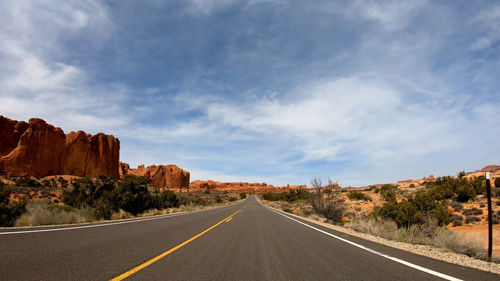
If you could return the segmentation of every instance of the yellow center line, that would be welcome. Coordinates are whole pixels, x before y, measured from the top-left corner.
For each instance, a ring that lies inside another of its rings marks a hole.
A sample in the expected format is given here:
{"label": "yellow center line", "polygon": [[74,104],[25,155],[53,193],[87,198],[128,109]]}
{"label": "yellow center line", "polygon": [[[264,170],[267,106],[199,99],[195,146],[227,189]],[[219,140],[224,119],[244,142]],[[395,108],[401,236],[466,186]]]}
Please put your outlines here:
{"label": "yellow center line", "polygon": [[110,279],[110,281],[117,281],[122,280],[152,264],[163,258],[173,252],[177,250],[191,242],[219,225],[224,222],[232,219],[234,215],[235,215],[243,210],[239,210],[234,213],[220,221],[216,224],[208,228],[202,232],[181,243],[165,252],[139,265],[114,278]]}
{"label": "yellow center line", "polygon": [[228,222],[232,220],[233,218],[234,217],[231,217],[225,221]]}

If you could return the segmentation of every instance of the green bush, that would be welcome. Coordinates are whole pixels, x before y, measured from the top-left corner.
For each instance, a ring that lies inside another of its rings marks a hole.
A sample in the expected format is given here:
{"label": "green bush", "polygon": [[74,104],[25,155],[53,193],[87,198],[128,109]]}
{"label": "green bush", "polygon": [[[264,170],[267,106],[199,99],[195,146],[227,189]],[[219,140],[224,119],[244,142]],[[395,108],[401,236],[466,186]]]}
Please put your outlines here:
{"label": "green bush", "polygon": [[500,188],[500,177],[496,177],[494,181],[494,184],[496,188]]}
{"label": "green bush", "polygon": [[280,201],[293,202],[299,200],[305,200],[309,199],[309,193],[306,189],[299,188],[298,189],[280,192],[279,193],[273,192],[269,192],[262,194],[262,198],[265,200],[274,201]]}
{"label": "green bush", "polygon": [[475,198],[476,196],[476,192],[474,188],[472,186],[468,185],[462,185],[464,186],[459,186],[457,189],[457,201],[460,202],[467,202],[471,199]]}
{"label": "green bush", "polygon": [[170,190],[165,190],[160,193],[161,192],[156,192],[151,195],[151,204],[150,208],[153,208],[159,210],[167,208],[175,208],[180,206],[181,202],[177,195],[172,191]]}
{"label": "green bush", "polygon": [[247,194],[245,193],[240,193],[239,195],[240,199],[245,199],[247,196]]}
{"label": "green bush", "polygon": [[143,177],[139,177],[131,175],[128,175],[118,182],[118,186],[110,194],[110,198],[116,209],[121,209],[134,215],[134,216],[150,208],[152,199],[147,187],[148,180]]}
{"label": "green bush", "polygon": [[388,201],[380,207],[375,209],[373,213],[374,216],[395,221],[399,227],[408,227],[415,224],[423,224],[432,220],[436,220],[439,225],[446,225],[451,222],[451,213],[442,200],[436,200],[436,193],[431,190],[426,192],[420,191],[415,194],[415,196],[408,199],[403,200],[399,203],[395,200]]}
{"label": "green bush", "polygon": [[94,180],[90,178],[81,178],[72,180],[73,190],[64,190],[62,196],[62,201],[68,205],[77,208],[90,208],[97,219],[110,219],[113,212],[117,212],[120,209],[135,215],[151,208],[160,209],[179,206],[180,202],[175,193],[167,190],[153,195],[149,192],[147,186],[148,181],[145,177],[140,177],[129,175],[117,182],[114,178],[108,178],[104,176],[99,176]]}
{"label": "green bush", "polygon": [[67,188],[68,184],[68,181],[62,177],[59,177],[57,178],[60,184],[61,188]]}
{"label": "green bush", "polygon": [[25,212],[26,208],[26,201],[14,202],[10,202],[10,187],[6,185],[0,181],[0,226],[13,226],[15,220]]}
{"label": "green bush", "polygon": [[216,203],[222,203],[223,201],[219,195],[216,195],[215,200]]}
{"label": "green bush", "polygon": [[396,201],[396,190],[397,190],[396,186],[390,184],[386,184],[382,186],[379,191],[385,201]]}
{"label": "green bush", "polygon": [[15,185],[21,187],[25,187],[40,188],[41,186],[41,184],[36,180],[31,178],[25,177],[21,177],[23,178],[17,178],[15,181]]}
{"label": "green bush", "polygon": [[451,205],[454,211],[460,212],[461,211],[464,209],[463,205],[458,202],[452,202]]}
{"label": "green bush", "polygon": [[363,192],[357,191],[350,191],[347,196],[351,200],[357,200],[372,201],[371,197]]}
{"label": "green bush", "polygon": [[439,226],[445,226],[449,224],[452,220],[452,215],[451,211],[447,208],[447,206],[443,204],[439,204],[436,208],[431,211],[432,216],[436,219]]}
{"label": "green bush", "polygon": [[229,200],[231,202],[232,202],[239,200],[235,197],[230,197]]}
{"label": "green bush", "polygon": [[376,216],[378,216],[384,219],[389,219],[395,221],[398,227],[408,227],[415,224],[423,224],[424,222],[422,214],[412,203],[406,200],[404,200],[399,203],[395,201],[390,201],[385,203],[382,207],[378,208],[374,211]]}

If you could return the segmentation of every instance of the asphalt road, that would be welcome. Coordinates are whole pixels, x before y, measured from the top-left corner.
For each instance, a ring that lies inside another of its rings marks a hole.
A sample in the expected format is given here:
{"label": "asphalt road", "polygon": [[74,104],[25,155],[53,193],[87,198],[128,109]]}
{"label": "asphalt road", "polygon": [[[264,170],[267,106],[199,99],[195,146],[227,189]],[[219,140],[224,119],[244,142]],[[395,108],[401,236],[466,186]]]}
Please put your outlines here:
{"label": "asphalt road", "polygon": [[4,230],[0,231],[0,280],[109,280],[114,278],[132,280],[416,280],[500,280],[500,276],[416,255],[344,234],[309,223],[296,221],[261,205],[251,196],[246,200],[231,206],[193,213],[115,224],[94,225],[77,228],[40,228],[43,232],[34,231]]}

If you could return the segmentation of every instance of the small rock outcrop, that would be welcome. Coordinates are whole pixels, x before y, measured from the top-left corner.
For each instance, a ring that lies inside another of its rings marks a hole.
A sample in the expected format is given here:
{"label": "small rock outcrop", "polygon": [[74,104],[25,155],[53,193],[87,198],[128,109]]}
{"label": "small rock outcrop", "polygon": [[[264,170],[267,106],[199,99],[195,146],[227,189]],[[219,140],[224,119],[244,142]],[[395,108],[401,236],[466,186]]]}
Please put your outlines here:
{"label": "small rock outcrop", "polygon": [[72,132],[66,135],[62,129],[48,124],[42,119],[33,118],[26,122],[12,120],[0,115],[0,173],[10,176],[43,176],[58,175],[95,176],[101,174],[108,176],[119,177],[119,155],[120,143],[118,139],[112,136],[101,133],[92,136],[82,131]]}
{"label": "small rock outcrop", "polygon": [[180,168],[175,165],[153,165],[146,167],[144,165],[140,165],[137,169],[130,169],[126,163],[123,163],[121,171],[122,169],[123,176],[128,174],[145,177],[150,180],[152,185],[157,188],[178,189],[188,189],[190,185],[190,173]]}

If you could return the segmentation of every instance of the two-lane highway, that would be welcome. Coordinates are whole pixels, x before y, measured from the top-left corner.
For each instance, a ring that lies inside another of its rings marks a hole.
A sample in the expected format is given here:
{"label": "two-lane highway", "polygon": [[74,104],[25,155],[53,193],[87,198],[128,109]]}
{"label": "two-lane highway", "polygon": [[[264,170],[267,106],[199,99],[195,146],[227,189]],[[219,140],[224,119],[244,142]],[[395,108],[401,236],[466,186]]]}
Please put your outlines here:
{"label": "two-lane highway", "polygon": [[59,227],[26,232],[10,230],[0,231],[0,280],[111,280],[207,280],[447,280],[499,280],[500,276],[431,259],[381,245],[288,217],[263,206],[251,195],[247,200],[231,206],[182,215],[167,216],[159,218],[88,226],[75,228]]}

